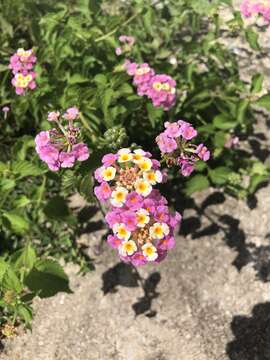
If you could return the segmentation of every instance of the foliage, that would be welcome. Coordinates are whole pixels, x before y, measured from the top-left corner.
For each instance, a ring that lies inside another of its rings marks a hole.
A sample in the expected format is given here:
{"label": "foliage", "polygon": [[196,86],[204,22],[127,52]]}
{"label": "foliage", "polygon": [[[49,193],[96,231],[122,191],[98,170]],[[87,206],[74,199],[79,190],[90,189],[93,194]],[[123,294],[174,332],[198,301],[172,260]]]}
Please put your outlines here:
{"label": "foliage", "polygon": [[[164,121],[187,120],[198,129],[200,139],[206,142],[212,153],[212,158],[208,164],[198,162],[196,168],[197,173],[186,180],[175,174],[181,191],[189,196],[195,192],[213,186],[221,187],[232,195],[244,198],[253,193],[258,186],[269,179],[269,169],[245,149],[229,149],[224,146],[228,135],[236,135],[243,141],[252,134],[255,120],[252,105],[260,106],[270,111],[269,94],[261,96],[263,88],[263,75],[255,74],[250,85],[241,80],[235,54],[227,49],[221,40],[225,30],[228,36],[243,34],[253,50],[259,50],[257,35],[251,28],[245,28],[238,12],[231,8],[231,0],[172,0],[154,1],[134,0],[125,2],[98,0],[12,0],[1,0],[0,24],[1,58],[0,71],[1,107],[8,105],[11,109],[5,121],[1,118],[0,147],[0,194],[0,236],[1,240],[0,287],[2,298],[0,305],[5,319],[23,320],[29,325],[31,318],[31,299],[37,294],[41,296],[53,295],[57,290],[68,291],[67,278],[60,266],[50,257],[64,257],[66,261],[76,261],[85,269],[86,264],[75,242],[78,219],[68,206],[67,198],[76,191],[83,195],[88,202],[93,202],[92,190],[93,184],[91,173],[97,166],[103,154],[129,144],[137,143],[157,154],[157,148],[153,148],[154,140],[163,128]],[[91,153],[89,160],[70,169],[52,173],[40,162],[35,152],[34,136],[41,130],[46,130],[50,127],[45,117],[48,111],[67,108],[75,105],[80,109],[84,142],[88,143]],[[132,35],[137,39],[131,56],[138,62],[147,62],[159,73],[166,73],[176,80],[178,95],[176,106],[168,112],[154,107],[144,98],[137,96],[129,77],[122,69],[124,58],[116,56],[115,49],[118,45],[118,36],[124,33]],[[23,96],[17,96],[10,83],[11,75],[8,69],[9,57],[20,47],[33,48],[37,56],[37,88]],[[234,17],[225,25],[219,17],[218,10],[221,5],[230,8]],[[244,178],[248,178],[248,185],[244,185]]]}

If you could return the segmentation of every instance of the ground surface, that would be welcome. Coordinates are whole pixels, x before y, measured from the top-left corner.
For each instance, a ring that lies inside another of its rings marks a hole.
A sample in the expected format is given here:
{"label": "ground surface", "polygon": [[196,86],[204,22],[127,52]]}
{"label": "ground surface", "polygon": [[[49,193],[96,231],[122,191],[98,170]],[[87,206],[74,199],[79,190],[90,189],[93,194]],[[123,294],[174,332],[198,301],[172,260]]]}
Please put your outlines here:
{"label": "ground surface", "polygon": [[270,359],[270,284],[265,281],[270,273],[269,218],[270,204],[269,187],[259,190],[257,207],[252,210],[242,202],[230,198],[223,203],[223,195],[215,192],[201,194],[197,204],[203,204],[199,208],[204,209],[204,215],[200,215],[193,209],[186,209],[182,232],[190,235],[178,237],[176,249],[170,255],[159,267],[146,267],[139,270],[142,277],[147,280],[144,291],[139,283],[137,275],[128,266],[118,262],[116,255],[106,245],[95,270],[84,277],[75,277],[73,265],[66,269],[71,274],[73,294],[59,294],[53,298],[35,301],[36,314],[32,333],[23,333],[12,341],[7,342],[3,360],[93,360],[97,359],[138,360],[221,360],[226,359],[241,360]]}
{"label": "ground surface", "polygon": [[[260,189],[256,195],[248,204],[231,198],[225,199],[222,193],[208,191],[196,196],[196,200],[185,210],[184,219],[176,248],[159,267],[149,266],[139,270],[141,277],[146,280],[143,289],[137,274],[128,266],[119,262],[114,251],[105,246],[100,255],[96,255],[96,249],[92,247],[88,250],[90,255],[96,258],[96,270],[83,277],[76,276],[76,267],[72,265],[66,267],[70,276],[73,294],[59,294],[51,299],[35,300],[35,316],[32,332],[22,332],[16,339],[5,342],[5,350],[0,356],[1,360],[175,360],[270,360],[270,265],[270,186]],[[270,137],[266,119],[261,117],[256,136],[266,135],[258,150],[265,161],[269,155]],[[243,77],[250,77],[252,71],[257,71],[259,66],[269,72],[269,66],[262,63],[262,59],[253,58],[252,70],[249,70],[243,61]],[[92,245],[98,242],[105,230],[101,230],[84,236],[81,240]],[[92,219],[94,227],[99,228],[100,222],[98,217]],[[239,43],[230,45],[239,50]]]}

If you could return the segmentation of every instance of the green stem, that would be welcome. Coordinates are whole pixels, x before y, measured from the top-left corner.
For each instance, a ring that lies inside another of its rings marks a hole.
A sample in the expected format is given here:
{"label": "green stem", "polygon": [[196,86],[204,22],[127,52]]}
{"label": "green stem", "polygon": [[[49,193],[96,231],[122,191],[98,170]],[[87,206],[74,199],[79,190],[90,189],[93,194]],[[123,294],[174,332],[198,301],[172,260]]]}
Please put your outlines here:
{"label": "green stem", "polygon": [[140,13],[141,12],[137,12],[128,19],[123,23],[120,25],[119,25],[114,29],[108,33],[96,39],[95,42],[99,42],[103,40],[104,40],[112,35],[121,27],[123,27],[128,24],[136,18]]}

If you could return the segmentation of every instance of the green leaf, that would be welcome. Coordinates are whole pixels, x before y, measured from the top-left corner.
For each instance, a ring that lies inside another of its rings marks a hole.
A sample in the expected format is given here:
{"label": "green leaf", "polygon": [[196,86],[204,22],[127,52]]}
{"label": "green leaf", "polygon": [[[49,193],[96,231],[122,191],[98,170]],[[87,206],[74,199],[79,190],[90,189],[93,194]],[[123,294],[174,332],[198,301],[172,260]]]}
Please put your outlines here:
{"label": "green leaf", "polygon": [[80,194],[84,196],[86,200],[90,201],[91,202],[95,201],[95,199],[93,191],[93,179],[92,174],[85,174],[87,175],[83,176],[80,182],[79,186],[79,190]]}
{"label": "green leaf", "polygon": [[28,149],[36,147],[35,146],[35,142],[33,138],[30,136],[26,135],[22,137],[16,142],[16,143],[13,149],[14,154],[18,160],[25,160],[26,158],[27,153]]}
{"label": "green leaf", "polygon": [[151,9],[152,8],[148,8],[148,9],[144,15],[143,16],[143,20],[145,29],[150,35],[152,32],[152,27],[153,17],[153,13]]}
{"label": "green leaf", "polygon": [[250,182],[248,188],[248,190],[249,194],[253,194],[255,192],[259,185],[263,184],[264,182],[268,182],[269,180],[269,176],[265,175],[263,175],[255,174],[250,177]]}
{"label": "green leaf", "polygon": [[223,114],[216,115],[213,121],[214,126],[219,129],[224,130],[233,129],[237,125],[236,121],[233,120],[229,117]]}
{"label": "green leaf", "polygon": [[69,78],[68,82],[68,85],[78,84],[82,83],[89,82],[89,80],[90,79],[86,78],[80,74],[74,74]]}
{"label": "green leaf", "polygon": [[63,219],[67,218],[70,214],[70,212],[66,201],[63,197],[59,196],[55,196],[55,197],[49,200],[44,209],[44,211],[45,215],[49,218],[56,219]]}
{"label": "green leaf", "polygon": [[270,111],[270,93],[267,94],[258,99],[254,104],[254,105],[265,108],[268,111]]}
{"label": "green leaf", "polygon": [[102,95],[101,99],[101,104],[102,110],[104,115],[107,128],[110,128],[113,124],[112,120],[110,118],[109,111],[109,107],[113,100],[115,92],[111,89],[106,89]]}
{"label": "green leaf", "polygon": [[256,94],[261,92],[264,80],[264,75],[259,73],[258,73],[254,75],[253,75],[251,83],[251,90],[250,90],[252,94]]}
{"label": "green leaf", "polygon": [[258,34],[249,27],[245,31],[245,37],[251,48],[258,51],[260,50],[260,47],[258,41]]}
{"label": "green leaf", "polygon": [[209,171],[209,175],[212,182],[218,185],[222,185],[226,183],[228,180],[229,176],[232,172],[231,169],[223,166],[221,166],[214,169],[210,169]]}
{"label": "green leaf", "polygon": [[19,161],[18,161],[12,164],[12,169],[15,174],[19,175],[19,178],[21,178],[29,176],[38,176],[43,174],[47,170],[42,169],[29,161],[23,160]]}
{"label": "green leaf", "polygon": [[9,165],[1,161],[0,162],[0,172],[1,174],[5,172],[5,171],[9,169]]}
{"label": "green leaf", "polygon": [[201,172],[207,168],[207,164],[203,161],[202,160],[198,160],[197,162],[196,160],[195,166],[195,170],[199,172]]}
{"label": "green leaf", "polygon": [[0,191],[5,192],[7,192],[12,189],[16,186],[16,184],[15,180],[6,178],[2,178],[1,180],[0,178]]}
{"label": "green leaf", "polygon": [[247,99],[242,99],[238,102],[237,107],[237,122],[239,123],[243,123],[245,119],[245,117],[249,104],[249,100]]}
{"label": "green leaf", "polygon": [[209,187],[209,182],[206,176],[198,174],[199,175],[196,175],[189,180],[186,185],[185,193],[189,196],[194,193],[198,191],[201,191]]}
{"label": "green leaf", "polygon": [[151,103],[147,103],[146,108],[147,106],[148,118],[150,121],[151,125],[153,129],[156,127],[157,123],[159,123],[163,113],[163,110],[161,108],[157,108],[152,105]]}
{"label": "green leaf", "polygon": [[28,326],[31,324],[32,318],[32,309],[28,306],[24,304],[20,304],[17,308],[18,315],[19,315]]}
{"label": "green leaf", "polygon": [[259,175],[267,175],[268,171],[267,170],[266,164],[265,166],[262,162],[257,161],[259,162],[255,162],[252,167],[251,172],[252,175],[258,174]]}
{"label": "green leaf", "polygon": [[14,212],[4,212],[3,215],[4,218],[7,219],[9,225],[12,230],[17,234],[21,234],[21,235],[29,231],[30,225],[28,221],[25,218],[18,214]]}
{"label": "green leaf", "polygon": [[226,133],[225,133],[222,131],[217,131],[215,134],[214,138],[214,142],[215,148],[224,148],[224,147],[226,140]]}
{"label": "green leaf", "polygon": [[6,262],[5,262],[3,258],[0,258],[0,285],[1,285],[3,277],[9,266],[10,265]]}
{"label": "green leaf", "polygon": [[36,293],[43,298],[52,296],[59,292],[66,292],[71,293],[69,286],[69,282],[68,278],[63,269],[56,261],[52,260],[39,260],[35,265],[28,275],[25,279],[26,284],[30,290]]}
{"label": "green leaf", "polygon": [[27,197],[24,195],[21,196],[16,199],[15,200],[13,204],[15,208],[22,208],[27,206],[27,205],[31,203],[31,200]]}
{"label": "green leaf", "polygon": [[24,248],[17,251],[11,256],[11,261],[14,267],[14,269],[19,271],[21,270],[23,271],[32,269],[37,259],[35,249],[29,244],[24,247]]}
{"label": "green leaf", "polygon": [[22,285],[13,269],[12,270],[11,266],[8,266],[8,267],[6,270],[2,279],[2,286],[7,289],[13,290],[18,293],[20,293],[22,290]]}
{"label": "green leaf", "polygon": [[94,82],[96,83],[98,87],[106,87],[107,83],[107,79],[105,75],[103,74],[97,74],[94,78]]}

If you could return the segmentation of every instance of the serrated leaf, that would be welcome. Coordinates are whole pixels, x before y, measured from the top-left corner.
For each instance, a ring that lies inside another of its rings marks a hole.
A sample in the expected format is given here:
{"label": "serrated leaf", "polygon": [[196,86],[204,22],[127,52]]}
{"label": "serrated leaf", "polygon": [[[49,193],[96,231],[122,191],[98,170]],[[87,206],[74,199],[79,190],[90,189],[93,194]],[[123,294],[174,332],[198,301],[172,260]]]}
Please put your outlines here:
{"label": "serrated leaf", "polygon": [[31,291],[36,292],[41,298],[53,296],[59,292],[66,292],[71,293],[69,286],[68,278],[63,269],[55,260],[40,260],[36,263],[34,267],[26,277],[25,279],[25,283]]}
{"label": "serrated leaf", "polygon": [[32,269],[37,259],[35,249],[29,244],[24,247],[24,248],[17,251],[13,254],[12,255],[10,260],[13,265],[15,270],[20,272],[21,271],[23,272],[28,271]]}
{"label": "serrated leaf", "polygon": [[26,160],[22,160],[20,161],[16,161],[16,162],[12,164],[12,169],[15,174],[19,176],[19,178],[23,178],[29,176],[38,176],[42,175],[45,171],[36,165]]}
{"label": "serrated leaf", "polygon": [[267,94],[258,99],[254,104],[254,105],[265,108],[266,110],[270,111],[270,93]]}
{"label": "serrated leaf", "polygon": [[206,176],[198,174],[199,175],[196,175],[189,180],[186,185],[185,193],[189,196],[194,193],[200,191],[201,191],[209,187],[209,182]]}
{"label": "serrated leaf", "polygon": [[0,181],[0,191],[2,192],[6,192],[12,190],[16,185],[16,184],[15,180],[6,178],[2,178]]}
{"label": "serrated leaf", "polygon": [[16,213],[12,212],[4,212],[3,215],[4,218],[7,219],[8,223],[10,226],[11,230],[12,230],[17,234],[23,234],[27,232],[29,230],[30,226],[29,222],[23,217],[20,215]]}
{"label": "serrated leaf", "polygon": [[22,285],[19,279],[14,271],[10,266],[9,265],[5,272],[2,279],[2,286],[6,289],[14,290],[15,292],[20,293],[22,290]]}
{"label": "serrated leaf", "polygon": [[209,175],[212,182],[218,185],[222,185],[226,183],[228,180],[229,176],[232,172],[231,169],[223,166],[221,166],[214,169],[209,170]]}

